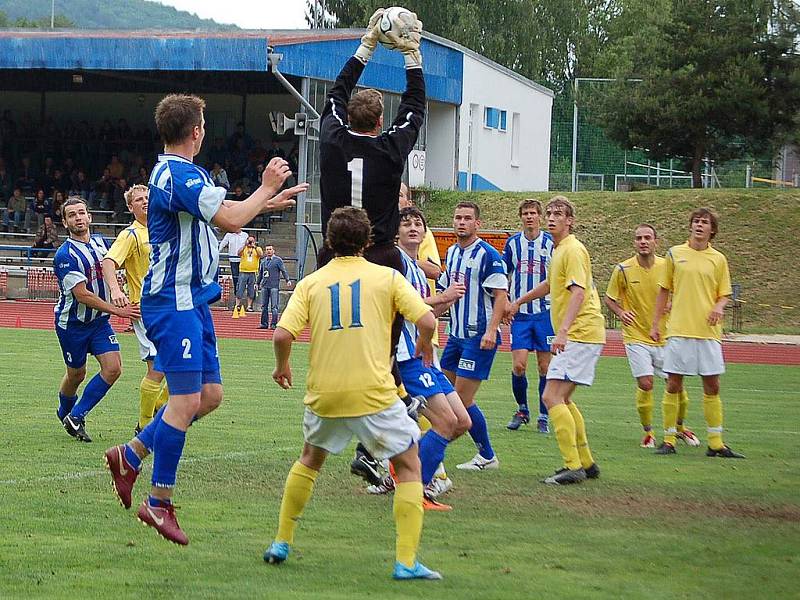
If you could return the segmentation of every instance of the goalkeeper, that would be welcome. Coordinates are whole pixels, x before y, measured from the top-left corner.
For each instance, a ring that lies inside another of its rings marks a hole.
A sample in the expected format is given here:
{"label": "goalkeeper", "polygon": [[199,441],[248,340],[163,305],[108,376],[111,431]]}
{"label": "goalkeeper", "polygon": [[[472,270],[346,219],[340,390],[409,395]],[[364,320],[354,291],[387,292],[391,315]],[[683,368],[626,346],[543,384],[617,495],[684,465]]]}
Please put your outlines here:
{"label": "goalkeeper", "polygon": [[[397,200],[408,154],[413,148],[424,120],[426,99],[421,54],[419,49],[422,24],[412,12],[402,11],[387,33],[381,34],[380,24],[385,9],[379,9],[373,14],[355,55],[346,62],[329,93],[321,118],[320,137],[320,174],[322,233],[326,234],[329,220],[334,210],[344,206],[364,208],[372,226],[371,245],[364,250],[364,257],[370,262],[404,271],[401,255],[394,243],[400,220]],[[387,131],[383,132],[383,98],[379,91],[372,89],[363,90],[351,96],[366,65],[380,41],[386,46],[403,54],[406,71],[406,89],[402,96],[397,115]],[[378,462],[359,444],[351,467],[352,471],[374,485],[381,483],[381,471]],[[392,366],[399,395],[407,405],[413,407],[412,402],[401,385],[396,365]],[[402,326],[402,316],[393,323],[391,349],[395,351]],[[318,266],[322,267],[332,259],[332,251],[323,247],[318,257]]]}

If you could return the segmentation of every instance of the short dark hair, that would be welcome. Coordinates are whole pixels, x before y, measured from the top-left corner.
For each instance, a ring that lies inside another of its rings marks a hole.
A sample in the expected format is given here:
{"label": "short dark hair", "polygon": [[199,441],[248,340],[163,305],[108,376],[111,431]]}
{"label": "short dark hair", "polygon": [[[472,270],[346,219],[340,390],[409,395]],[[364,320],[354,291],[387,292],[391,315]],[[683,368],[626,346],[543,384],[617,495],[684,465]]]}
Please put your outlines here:
{"label": "short dark hair", "polygon": [[336,255],[345,256],[354,256],[360,254],[369,243],[371,234],[371,225],[366,212],[362,209],[350,206],[346,206],[335,209],[327,224],[326,244]]}
{"label": "short dark hair", "polygon": [[534,208],[541,217],[543,213],[541,202],[533,198],[523,199],[518,208],[518,213],[520,218],[524,209]]}
{"label": "short dark hair", "polygon": [[347,106],[349,124],[353,130],[360,132],[370,131],[376,127],[380,118],[383,113],[383,102],[382,95],[379,91],[372,89],[367,89],[359,92],[352,96]]}
{"label": "short dark hair", "polygon": [[463,201],[456,204],[455,210],[462,208],[469,208],[473,210],[476,219],[480,219],[480,210],[479,206],[475,203],[470,201]]}
{"label": "short dark hair", "polygon": [[205,107],[205,101],[198,96],[186,94],[170,94],[163,98],[157,105],[155,111],[155,121],[158,132],[165,145],[178,144],[190,136],[193,128],[201,125],[203,111]]}
{"label": "short dark hair", "polygon": [[419,218],[422,222],[425,230],[427,230],[427,222],[423,214],[416,206],[410,206],[400,209],[399,213],[401,221],[413,218]]}
{"label": "short dark hair", "polygon": [[82,204],[86,207],[88,213],[88,205],[86,201],[82,197],[78,196],[69,196],[63,204],[61,208],[61,216],[63,220],[65,218],[66,208],[73,205]]}
{"label": "short dark hair", "polygon": [[653,236],[656,240],[658,237],[657,232],[655,228],[652,224],[648,223],[639,223],[634,230],[634,232],[640,228],[649,228],[653,231]]}
{"label": "short dark hair", "polygon": [[714,239],[714,238],[718,232],[718,223],[719,219],[715,212],[713,212],[710,208],[702,207],[694,210],[691,214],[689,220],[689,227],[696,218],[703,217],[708,217],[711,224],[711,232],[710,239]]}

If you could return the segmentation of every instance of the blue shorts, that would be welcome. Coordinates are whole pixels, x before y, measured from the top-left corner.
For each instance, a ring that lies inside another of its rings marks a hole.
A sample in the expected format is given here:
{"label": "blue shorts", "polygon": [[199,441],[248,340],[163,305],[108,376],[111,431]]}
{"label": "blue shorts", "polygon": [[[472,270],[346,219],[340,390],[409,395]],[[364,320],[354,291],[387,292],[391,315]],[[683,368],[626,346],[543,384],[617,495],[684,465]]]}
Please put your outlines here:
{"label": "blue shorts", "polygon": [[524,350],[542,352],[550,352],[552,338],[555,334],[552,325],[549,312],[534,314],[517,314],[511,324],[511,350]]}
{"label": "blue shorts", "polygon": [[116,334],[109,323],[109,318],[98,318],[85,325],[73,325],[64,330],[56,325],[55,329],[62,352],[63,360],[68,367],[78,369],[85,365],[88,353],[96,356],[110,352],[120,352]]}
{"label": "blue shorts", "polygon": [[434,366],[426,367],[423,363],[421,359],[413,358],[413,359],[402,361],[397,363],[402,382],[407,392],[413,396],[421,396],[425,398],[429,398],[440,393],[446,395],[454,391],[453,386],[441,371]]}
{"label": "blue shorts", "polygon": [[451,335],[448,339],[440,361],[442,370],[455,372],[457,376],[471,379],[482,380],[488,380],[495,354],[501,342],[501,337],[498,332],[495,347],[490,350],[480,350],[480,343],[482,336],[478,335],[470,338],[457,338]]}
{"label": "blue shorts", "polygon": [[[208,305],[204,304],[191,310],[181,311],[146,308],[142,311],[142,317],[148,336],[155,346],[157,351],[153,367],[167,375],[171,394],[185,394],[199,392],[203,383],[221,383],[220,368],[216,339],[211,313]],[[183,373],[193,373],[192,383],[186,382],[184,377],[177,375]]]}

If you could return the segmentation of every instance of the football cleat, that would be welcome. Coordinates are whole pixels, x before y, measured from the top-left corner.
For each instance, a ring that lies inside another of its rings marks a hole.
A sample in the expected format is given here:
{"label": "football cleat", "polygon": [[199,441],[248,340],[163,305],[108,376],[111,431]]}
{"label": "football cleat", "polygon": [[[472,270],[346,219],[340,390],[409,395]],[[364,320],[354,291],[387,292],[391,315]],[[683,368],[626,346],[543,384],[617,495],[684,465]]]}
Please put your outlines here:
{"label": "football cleat", "polygon": [[92,442],[92,440],[85,430],[85,421],[82,419],[78,419],[68,414],[63,419],[62,423],[67,433],[78,440],[87,443]]}
{"label": "football cleat", "polygon": [[646,448],[651,449],[656,447],[656,440],[654,436],[653,436],[651,432],[647,432],[643,438],[640,445],[641,448]]}
{"label": "football cleat", "polygon": [[125,444],[106,449],[104,457],[106,466],[110,472],[112,477],[112,485],[116,495],[124,508],[129,509],[132,503],[131,497],[133,487],[139,472],[130,465],[125,457]]}
{"label": "football cleat", "polygon": [[598,479],[600,475],[600,470],[596,463],[594,463],[589,467],[584,469],[587,479]]}
{"label": "football cleat", "polygon": [[549,430],[548,419],[540,417],[537,421],[537,429],[538,433],[545,434],[549,434]]}
{"label": "football cleat", "polygon": [[390,493],[395,490],[395,482],[391,475],[386,475],[383,479],[381,483],[377,485],[369,485],[367,488],[367,493],[377,495],[382,495]]}
{"label": "football cleat", "polygon": [[512,417],[510,421],[507,425],[507,429],[514,431],[518,430],[523,424],[530,424],[530,418],[529,413],[522,411],[517,411]]}
{"label": "football cleat", "polygon": [[496,456],[496,455],[490,459],[487,459],[483,457],[478,453],[468,462],[457,465],[457,469],[462,470],[479,471],[491,469],[499,469],[499,461]]}
{"label": "football cleat", "polygon": [[170,503],[165,506],[151,506],[146,498],[137,510],[137,519],[146,525],[154,528],[159,535],[170,541],[180,545],[188,545],[189,539],[181,529],[176,518],[174,505]]}
{"label": "football cleat", "polygon": [[667,442],[662,442],[659,446],[654,453],[658,455],[672,455],[676,454],[675,447],[671,444]]}
{"label": "football cleat", "polygon": [[264,561],[270,564],[279,564],[286,560],[289,554],[290,550],[289,544],[285,542],[273,542],[263,555]]}
{"label": "football cleat", "polygon": [[435,498],[448,492],[453,486],[452,480],[448,477],[443,478],[436,476],[431,481],[426,488],[427,493],[431,494],[431,497]]}
{"label": "football cleat", "polygon": [[367,452],[357,449],[355,458],[351,461],[351,473],[361,477],[371,485],[379,486],[382,482],[380,467],[380,463]]}
{"label": "football cleat", "polygon": [[740,459],[744,459],[745,456],[732,450],[728,446],[724,446],[720,449],[713,449],[709,447],[706,452],[706,456],[711,457],[734,458]]}
{"label": "football cleat", "polygon": [[423,499],[423,508],[425,511],[444,512],[452,511],[452,506],[446,504],[440,503],[433,498],[428,496],[427,494],[424,494]]}
{"label": "football cleat", "polygon": [[415,561],[415,563],[412,567],[408,567],[397,561],[395,564],[393,574],[393,578],[397,580],[411,580],[415,579],[436,580],[441,580],[442,576],[439,572],[433,571],[422,565],[419,561]]}
{"label": "football cleat", "polygon": [[689,446],[694,447],[699,447],[701,444],[700,440],[697,437],[690,429],[685,429],[676,433],[676,437],[681,440]]}
{"label": "football cleat", "polygon": [[549,485],[565,485],[579,483],[583,481],[587,478],[587,472],[582,468],[572,470],[565,468],[561,468],[552,475],[544,479],[542,482]]}

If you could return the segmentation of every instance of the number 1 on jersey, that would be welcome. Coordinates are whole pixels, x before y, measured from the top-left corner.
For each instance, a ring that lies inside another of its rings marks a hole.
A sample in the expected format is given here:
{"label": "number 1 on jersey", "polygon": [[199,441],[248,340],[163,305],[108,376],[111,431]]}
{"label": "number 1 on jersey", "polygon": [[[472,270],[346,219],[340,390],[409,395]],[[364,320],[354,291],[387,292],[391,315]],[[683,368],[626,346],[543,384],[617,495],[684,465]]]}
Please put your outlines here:
{"label": "number 1 on jersey", "polygon": [[353,158],[347,165],[348,170],[351,174],[351,205],[358,208],[362,208],[363,167],[364,158]]}
{"label": "number 1 on jersey", "polygon": [[[341,323],[340,304],[340,284],[336,283],[329,286],[331,298],[331,326],[329,330],[339,330],[344,328]],[[349,284],[351,291],[351,322],[349,328],[364,327],[360,320],[360,279]]]}

